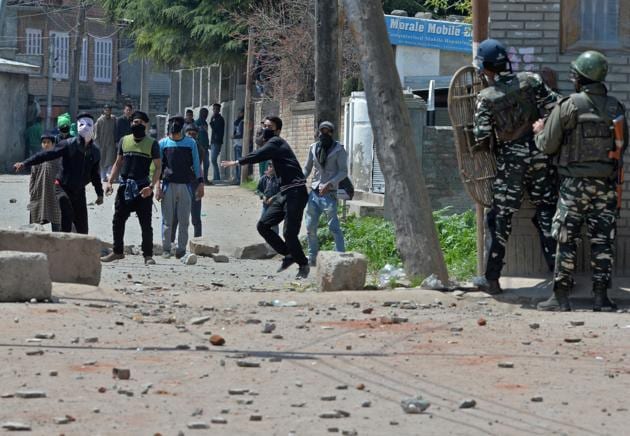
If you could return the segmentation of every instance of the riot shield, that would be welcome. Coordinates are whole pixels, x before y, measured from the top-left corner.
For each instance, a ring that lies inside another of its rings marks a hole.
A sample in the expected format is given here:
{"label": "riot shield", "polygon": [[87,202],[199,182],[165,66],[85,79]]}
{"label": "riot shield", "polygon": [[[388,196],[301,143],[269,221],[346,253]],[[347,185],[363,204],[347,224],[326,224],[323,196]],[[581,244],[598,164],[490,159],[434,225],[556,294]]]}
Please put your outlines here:
{"label": "riot shield", "polygon": [[461,179],[467,192],[476,203],[489,208],[492,204],[492,186],[496,173],[496,162],[493,147],[488,150],[483,150],[472,153],[472,147],[475,141],[473,134],[473,120],[477,96],[480,90],[485,87],[479,75],[473,66],[466,66],[459,69],[454,75],[450,84],[448,96],[448,110],[455,137],[456,152]]}

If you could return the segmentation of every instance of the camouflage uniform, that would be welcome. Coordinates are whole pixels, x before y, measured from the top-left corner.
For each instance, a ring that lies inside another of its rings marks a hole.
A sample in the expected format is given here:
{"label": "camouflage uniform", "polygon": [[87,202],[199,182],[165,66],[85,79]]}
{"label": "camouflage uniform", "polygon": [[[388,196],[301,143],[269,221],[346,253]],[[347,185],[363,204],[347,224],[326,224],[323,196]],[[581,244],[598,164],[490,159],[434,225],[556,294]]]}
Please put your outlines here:
{"label": "camouflage uniform", "polygon": [[594,292],[605,292],[610,281],[613,261],[613,245],[615,237],[617,196],[616,192],[615,161],[608,157],[608,152],[614,150],[614,139],[611,131],[612,119],[625,113],[623,105],[613,97],[608,97],[606,87],[600,83],[594,83],[582,87],[582,92],[562,99],[546,121],[543,131],[536,136],[536,144],[545,153],[554,156],[561,179],[559,204],[553,221],[552,232],[558,243],[554,284],[554,293],[559,292],[567,298],[573,284],[573,274],[576,262],[576,240],[581,237],[581,227],[585,222],[591,245],[591,266]]}
{"label": "camouflage uniform", "polygon": [[474,135],[479,147],[489,143],[492,136],[496,134],[498,145],[495,151],[497,163],[497,174],[493,186],[493,204],[486,217],[491,239],[485,275],[487,280],[498,280],[501,274],[506,245],[511,231],[511,222],[513,214],[519,210],[524,193],[528,193],[530,201],[536,206],[536,214],[533,220],[539,232],[544,255],[547,263],[552,271],[554,262],[555,244],[551,234],[551,226],[557,200],[557,173],[549,158],[537,149],[533,140],[532,123],[551,109],[559,96],[546,86],[537,74],[523,72],[516,74],[503,73],[497,76],[493,85],[481,91],[477,99],[474,121]]}

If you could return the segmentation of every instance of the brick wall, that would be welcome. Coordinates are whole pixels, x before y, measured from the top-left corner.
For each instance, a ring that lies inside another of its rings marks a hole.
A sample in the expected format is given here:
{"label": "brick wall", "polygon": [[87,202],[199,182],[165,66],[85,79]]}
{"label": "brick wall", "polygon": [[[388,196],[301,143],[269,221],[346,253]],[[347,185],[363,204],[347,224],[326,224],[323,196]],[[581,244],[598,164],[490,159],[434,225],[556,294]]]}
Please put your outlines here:
{"label": "brick wall", "polygon": [[449,207],[449,212],[458,213],[474,208],[474,203],[465,190],[460,177],[458,168],[452,127],[424,127],[424,139],[422,145],[422,168],[425,181],[430,197],[433,211]]}
{"label": "brick wall", "polygon": [[[570,64],[581,51],[561,50],[561,0],[491,0],[490,11],[490,37],[500,39],[510,50],[514,68],[519,71],[526,70],[538,72],[544,65],[558,71],[559,87],[562,94],[567,95],[574,91],[568,79]],[[531,205],[527,209],[517,215],[513,224],[514,231],[508,249],[506,272],[512,274],[524,274],[544,272],[544,263],[540,260],[537,237],[530,219],[532,215]],[[626,106],[630,108],[630,53],[621,51],[604,52],[608,58],[610,67],[606,83],[611,94],[621,100]],[[617,274],[630,275],[630,256],[625,256],[626,251],[630,255],[630,200],[626,199],[618,222],[617,255]],[[624,191],[630,193],[630,180],[625,182]],[[630,163],[626,163],[625,170],[630,172]],[[525,252],[532,253],[526,258],[522,258]],[[580,256],[583,260],[586,256],[581,252]],[[630,194],[626,194],[626,198],[630,198]]]}
{"label": "brick wall", "polygon": [[[101,6],[93,5],[88,10],[86,14],[86,36],[88,40],[88,81],[80,82],[79,99],[79,106],[85,108],[99,107],[106,103],[115,103],[117,95],[116,82],[118,71],[118,57],[116,28],[107,23]],[[26,54],[25,28],[42,29],[42,56],[30,56],[23,60],[34,62],[40,65],[40,74],[30,76],[29,85],[29,93],[37,96],[44,112],[47,92],[48,54],[49,31],[70,32],[70,43],[68,57],[69,72],[72,70],[72,42],[74,36],[72,32],[75,26],[77,10],[75,1],[64,1],[63,5],[66,10],[61,12],[51,8],[45,12],[40,8],[32,8],[18,9],[18,24],[17,28],[18,44],[18,56]],[[94,77],[95,50],[94,37],[107,37],[112,39],[112,81],[107,83],[95,82]],[[68,79],[53,79],[53,97],[54,115],[67,110],[68,100],[70,89],[70,83]]]}
{"label": "brick wall", "polygon": [[[473,208],[474,204],[464,189],[459,174],[455,152],[454,139],[451,127],[426,127],[424,131],[424,141],[422,145],[422,166],[433,209],[437,210],[450,206],[452,212],[460,212]],[[282,136],[289,142],[301,164],[305,164],[309,147],[314,141],[314,101],[304,103],[284,104],[279,106],[279,112],[283,122]],[[255,124],[258,126],[263,117],[273,113],[275,105],[267,105],[265,114],[260,102],[256,108]],[[341,126],[339,132],[342,137],[345,123],[342,110]],[[257,178],[257,167],[254,174]]]}

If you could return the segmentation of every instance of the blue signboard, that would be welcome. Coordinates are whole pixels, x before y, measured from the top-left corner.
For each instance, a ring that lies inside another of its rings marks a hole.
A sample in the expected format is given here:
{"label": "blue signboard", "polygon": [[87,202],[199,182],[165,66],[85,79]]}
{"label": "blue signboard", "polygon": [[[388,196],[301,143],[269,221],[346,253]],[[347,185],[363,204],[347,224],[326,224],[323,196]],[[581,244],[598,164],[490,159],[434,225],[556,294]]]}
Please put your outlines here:
{"label": "blue signboard", "polygon": [[407,17],[385,15],[386,24],[391,44],[396,45],[413,46],[469,53],[472,53],[472,25],[445,21],[431,20]]}

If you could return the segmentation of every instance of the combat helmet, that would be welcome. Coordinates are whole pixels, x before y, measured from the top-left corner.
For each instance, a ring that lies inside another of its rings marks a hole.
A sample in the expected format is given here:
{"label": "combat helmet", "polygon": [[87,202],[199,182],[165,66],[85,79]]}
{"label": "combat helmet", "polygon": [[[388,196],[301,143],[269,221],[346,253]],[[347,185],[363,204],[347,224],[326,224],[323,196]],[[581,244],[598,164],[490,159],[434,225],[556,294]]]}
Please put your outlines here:
{"label": "combat helmet", "polygon": [[479,44],[475,60],[478,68],[485,68],[491,71],[498,72],[506,71],[508,67],[511,72],[511,64],[505,46],[497,40],[493,39],[487,39]]}
{"label": "combat helmet", "polygon": [[608,70],[608,62],[605,56],[599,52],[590,50],[592,51],[586,51],[578,56],[576,60],[571,63],[571,69],[576,73],[585,78],[594,82],[601,82],[605,80]]}

